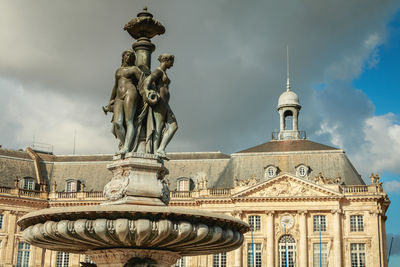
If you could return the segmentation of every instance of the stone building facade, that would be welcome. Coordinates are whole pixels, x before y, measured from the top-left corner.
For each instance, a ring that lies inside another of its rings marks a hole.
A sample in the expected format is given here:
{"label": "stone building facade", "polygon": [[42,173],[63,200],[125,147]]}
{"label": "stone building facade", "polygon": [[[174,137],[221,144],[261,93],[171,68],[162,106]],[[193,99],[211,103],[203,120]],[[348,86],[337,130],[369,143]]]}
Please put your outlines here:
{"label": "stone building facade", "polygon": [[[169,187],[171,191],[170,205],[227,214],[248,222],[253,230],[245,235],[244,243],[239,249],[226,253],[205,256],[187,257],[177,262],[176,267],[218,267],[226,266],[237,267],[259,266],[287,266],[293,267],[320,266],[361,266],[387,266],[387,254],[385,224],[385,214],[390,202],[379,181],[379,175],[371,175],[371,182],[366,185],[342,150],[310,141],[298,129],[298,116],[301,107],[297,95],[288,87],[279,99],[278,110],[281,120],[280,132],[273,135],[272,141],[229,155],[216,152],[169,153],[165,165],[169,170]],[[0,150],[0,266],[79,266],[79,262],[91,262],[87,256],[52,251],[30,246],[23,241],[20,228],[16,224],[18,218],[30,211],[51,207],[61,207],[99,204],[104,200],[102,189],[112,176],[105,166],[112,161],[112,155],[54,155],[33,150],[29,148],[23,151]],[[293,117],[291,129],[286,123],[287,117]]]}

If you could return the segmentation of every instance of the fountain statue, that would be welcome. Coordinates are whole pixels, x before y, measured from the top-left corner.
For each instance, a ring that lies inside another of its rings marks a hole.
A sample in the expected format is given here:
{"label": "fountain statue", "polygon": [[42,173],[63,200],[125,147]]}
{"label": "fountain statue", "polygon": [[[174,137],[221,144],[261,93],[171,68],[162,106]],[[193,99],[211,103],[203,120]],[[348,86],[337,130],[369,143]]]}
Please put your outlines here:
{"label": "fountain statue", "polygon": [[249,230],[249,226],[244,222],[229,216],[200,211],[169,207],[169,191],[165,177],[169,170],[163,165],[166,158],[165,148],[173,137],[178,128],[176,119],[169,104],[169,80],[166,71],[174,65],[174,56],[169,54],[161,54],[158,59],[161,65],[151,72],[151,53],[156,49],[150,39],[165,32],[164,26],[159,22],[145,8],[135,18],[126,24],[124,28],[136,41],[132,46],[133,50],[127,50],[122,53],[122,62],[115,74],[115,82],[109,102],[103,109],[104,113],[112,112],[112,132],[119,141],[119,147],[112,161],[107,167],[113,175],[109,183],[105,185],[103,193],[107,200],[99,206],[83,206],[63,208],[51,208],[28,213],[18,221],[19,226],[24,227],[23,238],[30,244],[48,249],[89,255],[98,266],[124,267],[135,266],[170,266],[183,256],[190,256],[226,252],[240,247],[243,241],[243,234]]}

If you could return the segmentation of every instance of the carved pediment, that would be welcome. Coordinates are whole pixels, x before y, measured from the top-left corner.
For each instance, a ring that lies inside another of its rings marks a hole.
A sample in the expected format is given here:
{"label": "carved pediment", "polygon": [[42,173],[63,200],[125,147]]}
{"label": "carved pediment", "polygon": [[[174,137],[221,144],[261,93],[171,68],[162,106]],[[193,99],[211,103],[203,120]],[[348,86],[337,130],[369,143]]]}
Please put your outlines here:
{"label": "carved pediment", "polygon": [[323,187],[302,179],[295,177],[287,175],[282,175],[277,177],[260,183],[240,192],[235,195],[235,197],[302,197],[324,197],[341,196],[341,194],[332,190]]}

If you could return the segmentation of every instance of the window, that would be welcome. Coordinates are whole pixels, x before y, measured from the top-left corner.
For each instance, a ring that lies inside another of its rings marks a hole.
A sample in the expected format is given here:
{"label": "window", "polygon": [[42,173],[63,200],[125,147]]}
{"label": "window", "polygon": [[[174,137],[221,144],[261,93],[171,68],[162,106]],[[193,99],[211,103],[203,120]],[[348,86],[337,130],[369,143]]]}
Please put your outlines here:
{"label": "window", "polygon": [[23,189],[30,190],[34,190],[35,188],[35,183],[33,179],[31,178],[24,178]]}
{"label": "window", "polygon": [[66,187],[66,192],[77,192],[77,181],[75,180],[69,180],[68,182],[67,180]]}
{"label": "window", "polygon": [[18,243],[17,260],[16,267],[28,267],[29,265],[30,248],[30,244],[22,242],[20,242]]}
{"label": "window", "polygon": [[189,191],[189,187],[190,183],[189,184],[189,179],[183,179],[185,180],[180,180],[178,183],[178,191]]}
{"label": "window", "polygon": [[301,164],[296,167],[296,175],[300,177],[304,178],[308,176],[309,168],[309,167],[303,164]]}
{"label": "window", "polygon": [[[251,244],[253,243],[248,243],[248,248],[247,252],[248,254],[247,259],[248,263],[247,267],[252,267],[253,265],[253,260],[254,262],[254,267],[262,267],[262,250],[261,243],[257,243]],[[254,245],[254,256],[252,248]]]}
{"label": "window", "polygon": [[[314,232],[318,232],[320,231],[325,232],[326,230],[326,216],[324,215],[314,215],[313,218],[313,230]],[[320,228],[321,226],[321,230]]]}
{"label": "window", "polygon": [[270,165],[265,168],[264,177],[267,178],[271,178],[275,177],[278,171],[278,168],[275,166]]}
{"label": "window", "polygon": [[260,231],[261,229],[261,220],[260,216],[254,215],[250,216],[249,217],[249,224],[251,227],[253,231]]}
{"label": "window", "polygon": [[286,242],[285,239],[285,235],[280,238],[278,246],[279,252],[279,267],[295,267],[296,265],[296,242],[294,238],[290,235],[286,235]]}
{"label": "window", "polygon": [[69,265],[69,253],[65,252],[57,252],[56,267],[68,267]]}
{"label": "window", "polygon": [[365,244],[350,244],[351,258],[351,267],[364,267],[366,266],[365,255]]}
{"label": "window", "polygon": [[226,264],[226,252],[222,253],[216,254],[213,255],[213,267],[224,267],[228,266]]}
{"label": "window", "polygon": [[[313,266],[316,267],[327,267],[328,265],[328,248],[327,243],[314,243],[313,246]],[[320,263],[321,260],[321,265]]]}
{"label": "window", "polygon": [[89,263],[94,264],[94,260],[93,262],[88,255],[85,255],[85,263]]}
{"label": "window", "polygon": [[3,214],[0,214],[0,229],[4,228],[3,227],[3,218],[4,218]]}
{"label": "window", "polygon": [[363,216],[361,215],[351,215],[350,218],[350,231],[355,232],[360,232],[364,231]]}
{"label": "window", "polygon": [[187,258],[183,257],[182,258],[178,260],[176,264],[175,263],[174,267],[186,267],[186,259]]}

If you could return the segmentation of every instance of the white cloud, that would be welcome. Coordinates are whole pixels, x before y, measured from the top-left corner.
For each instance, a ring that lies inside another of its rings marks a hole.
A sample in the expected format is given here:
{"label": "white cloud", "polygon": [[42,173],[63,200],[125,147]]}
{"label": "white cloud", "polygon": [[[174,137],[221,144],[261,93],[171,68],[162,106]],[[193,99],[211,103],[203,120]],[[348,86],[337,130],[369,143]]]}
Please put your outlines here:
{"label": "white cloud", "polygon": [[398,119],[394,114],[390,113],[382,116],[374,116],[367,119],[364,126],[363,131],[365,141],[364,145],[360,149],[359,153],[356,153],[355,158],[355,162],[360,166],[360,170],[366,173],[387,171],[395,173],[400,173],[400,126],[398,123]]}
{"label": "white cloud", "polygon": [[393,181],[388,181],[383,184],[385,191],[390,192],[400,192],[400,182],[395,180],[391,180]]}
{"label": "white cloud", "polygon": [[109,117],[102,116],[100,110],[92,110],[91,107],[85,107],[85,102],[75,98],[74,101],[61,95],[52,93],[48,90],[46,96],[35,93],[41,89],[31,90],[27,90],[23,85],[19,84],[14,81],[0,80],[0,84],[4,96],[0,101],[0,110],[2,114],[12,114],[12,116],[3,117],[1,125],[3,132],[13,131],[10,125],[18,125],[18,130],[13,132],[10,143],[3,143],[3,147],[7,147],[19,145],[24,147],[11,147],[14,148],[24,148],[30,145],[33,140],[44,143],[54,145],[54,152],[61,154],[72,154],[74,138],[74,133],[76,130],[76,153],[80,154],[85,153],[113,153],[113,148],[116,142],[112,138],[109,133]]}

